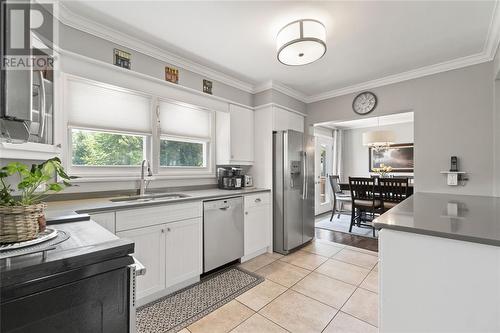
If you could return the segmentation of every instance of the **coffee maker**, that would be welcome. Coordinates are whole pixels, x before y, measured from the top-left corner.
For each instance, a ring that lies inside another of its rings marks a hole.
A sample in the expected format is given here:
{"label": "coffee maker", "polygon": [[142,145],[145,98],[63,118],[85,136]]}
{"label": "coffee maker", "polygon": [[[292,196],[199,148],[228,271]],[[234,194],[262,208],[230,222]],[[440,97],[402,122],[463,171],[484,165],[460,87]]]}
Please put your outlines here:
{"label": "coffee maker", "polygon": [[245,186],[245,176],[242,169],[237,167],[219,167],[217,170],[218,187],[221,189],[227,189],[229,190],[240,189]]}

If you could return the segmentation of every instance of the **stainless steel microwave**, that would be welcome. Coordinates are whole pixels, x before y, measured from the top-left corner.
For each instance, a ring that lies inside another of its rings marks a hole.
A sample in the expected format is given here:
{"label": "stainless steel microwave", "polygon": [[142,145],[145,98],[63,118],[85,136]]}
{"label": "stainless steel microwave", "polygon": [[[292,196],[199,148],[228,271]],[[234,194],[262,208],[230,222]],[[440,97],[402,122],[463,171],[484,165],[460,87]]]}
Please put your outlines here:
{"label": "stainless steel microwave", "polygon": [[[19,70],[7,69],[2,66],[0,73],[0,141],[15,142],[23,142],[27,141],[48,144],[53,144],[53,95],[54,91],[53,68],[25,69]],[[9,21],[7,13],[10,5],[6,5],[5,0],[0,0],[1,4],[0,8],[1,22],[0,28],[1,32],[1,60],[3,65],[10,34],[9,27]],[[43,36],[39,36],[28,30],[29,54],[33,57],[48,57],[42,50],[34,45],[43,45]],[[30,11],[24,15],[28,16],[27,22],[29,22]]]}

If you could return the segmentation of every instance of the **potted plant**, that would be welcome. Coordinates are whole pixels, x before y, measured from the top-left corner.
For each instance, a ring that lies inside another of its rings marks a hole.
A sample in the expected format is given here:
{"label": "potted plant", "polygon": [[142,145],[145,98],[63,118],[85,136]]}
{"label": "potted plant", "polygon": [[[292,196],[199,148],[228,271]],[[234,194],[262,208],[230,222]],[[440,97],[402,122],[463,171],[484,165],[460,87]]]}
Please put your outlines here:
{"label": "potted plant", "polygon": [[[20,162],[12,162],[1,168],[0,169],[0,243],[8,243],[24,241],[36,238],[39,232],[45,230],[45,214],[46,204],[42,201],[49,193],[60,192],[66,187],[72,185],[68,182],[74,178],[66,174],[59,158],[55,157],[40,164],[34,164],[30,167]],[[7,178],[13,179],[17,176],[18,180],[17,186],[18,195],[14,195],[14,190],[11,185],[7,182]],[[61,178],[60,182],[56,181],[55,176]]]}
{"label": "potted plant", "polygon": [[378,174],[382,178],[386,177],[388,173],[392,172],[393,168],[391,166],[387,166],[384,164],[380,164],[380,167],[376,168],[372,168],[372,171]]}

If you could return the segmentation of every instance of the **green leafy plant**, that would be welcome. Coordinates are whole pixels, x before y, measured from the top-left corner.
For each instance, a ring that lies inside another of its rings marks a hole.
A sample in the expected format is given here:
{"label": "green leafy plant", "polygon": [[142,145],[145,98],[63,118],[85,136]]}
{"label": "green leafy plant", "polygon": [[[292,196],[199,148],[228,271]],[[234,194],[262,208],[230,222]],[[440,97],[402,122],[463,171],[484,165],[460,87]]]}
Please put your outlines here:
{"label": "green leafy plant", "polygon": [[[8,164],[0,169],[0,205],[7,206],[25,206],[35,204],[40,202],[51,192],[61,192],[65,187],[72,186],[69,182],[73,178],[77,178],[66,174],[59,158],[55,157],[40,164],[34,164],[30,167],[25,164],[18,162],[12,162]],[[20,193],[18,197],[13,195],[14,190],[7,182],[8,177],[13,177],[17,176],[19,180],[17,187]],[[62,180],[59,182],[55,181],[56,174]],[[36,191],[41,188],[43,190]]]}

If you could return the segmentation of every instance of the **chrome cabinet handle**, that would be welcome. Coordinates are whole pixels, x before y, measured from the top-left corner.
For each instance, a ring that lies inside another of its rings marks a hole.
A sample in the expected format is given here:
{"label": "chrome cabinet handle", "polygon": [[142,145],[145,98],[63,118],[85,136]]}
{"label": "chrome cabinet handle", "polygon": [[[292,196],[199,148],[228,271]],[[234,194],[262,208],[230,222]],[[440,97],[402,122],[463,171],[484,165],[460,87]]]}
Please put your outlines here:
{"label": "chrome cabinet handle", "polygon": [[166,231],[163,229],[161,229],[161,233],[164,233]]}
{"label": "chrome cabinet handle", "polygon": [[247,212],[246,210],[245,215],[248,215],[248,211]]}
{"label": "chrome cabinet handle", "polygon": [[39,75],[40,85],[40,97],[39,124],[39,128],[38,135],[40,139],[44,136],[43,135],[45,129],[45,125],[46,109],[45,111],[46,103],[46,92],[44,80],[42,71],[36,71]]}
{"label": "chrome cabinet handle", "polygon": [[254,202],[258,203],[262,201],[260,198],[258,198],[254,200],[256,201]]}
{"label": "chrome cabinet handle", "polygon": [[224,206],[226,207],[221,207],[218,209],[222,210],[226,210],[232,207],[230,206]]}
{"label": "chrome cabinet handle", "polygon": [[170,232],[172,230],[169,228],[167,228],[167,232]]}

